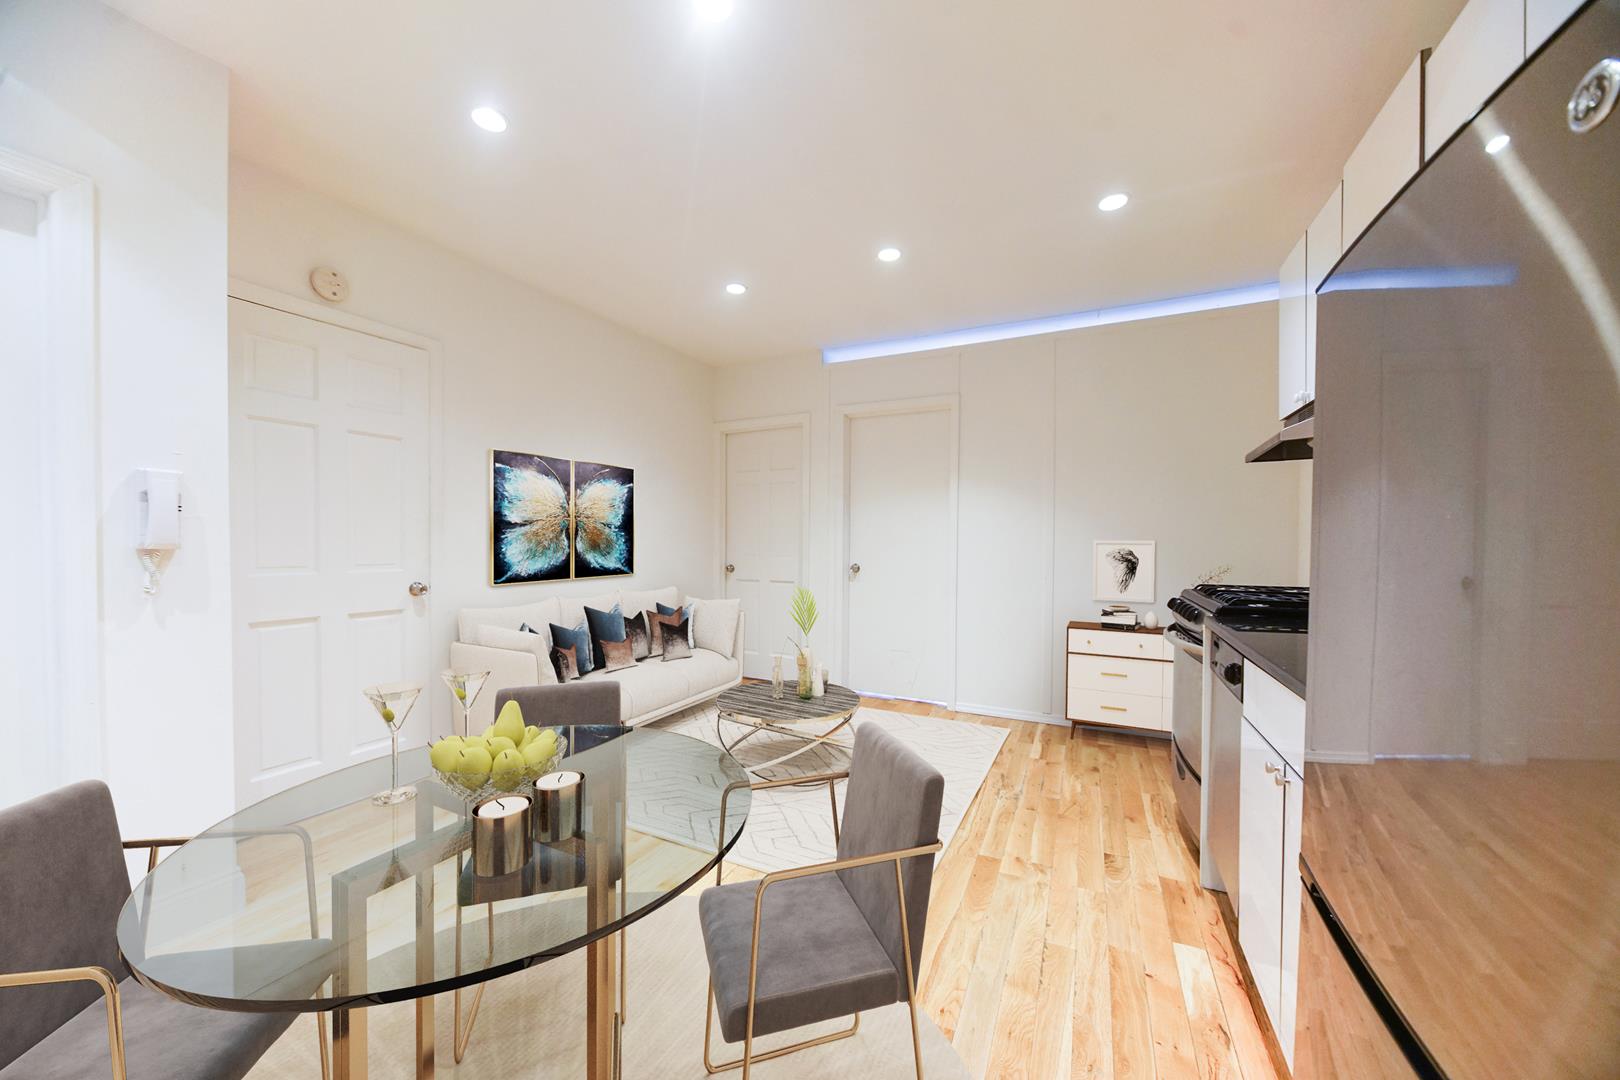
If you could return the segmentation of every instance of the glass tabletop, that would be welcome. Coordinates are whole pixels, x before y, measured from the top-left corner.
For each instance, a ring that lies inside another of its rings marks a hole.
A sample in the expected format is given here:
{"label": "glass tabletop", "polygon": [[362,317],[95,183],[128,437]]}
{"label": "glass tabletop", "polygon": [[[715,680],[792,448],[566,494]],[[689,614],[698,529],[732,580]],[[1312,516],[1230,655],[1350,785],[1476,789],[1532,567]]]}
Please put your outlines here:
{"label": "glass tabletop", "polygon": [[311,1011],[416,998],[508,974],[611,934],[694,884],[734,844],[746,820],[751,795],[745,772],[730,754],[708,743],[672,732],[611,726],[561,727],[571,751],[559,767],[583,774],[577,830],[553,842],[536,841],[524,870],[499,878],[473,874],[471,810],[461,797],[434,778],[425,747],[400,754],[400,782],[416,785],[417,798],[392,806],[373,806],[369,796],[390,785],[387,757],[343,769],[250,805],[182,846],[139,883],[119,916],[118,943],[127,962],[141,982],[190,1003],[241,1011]]}

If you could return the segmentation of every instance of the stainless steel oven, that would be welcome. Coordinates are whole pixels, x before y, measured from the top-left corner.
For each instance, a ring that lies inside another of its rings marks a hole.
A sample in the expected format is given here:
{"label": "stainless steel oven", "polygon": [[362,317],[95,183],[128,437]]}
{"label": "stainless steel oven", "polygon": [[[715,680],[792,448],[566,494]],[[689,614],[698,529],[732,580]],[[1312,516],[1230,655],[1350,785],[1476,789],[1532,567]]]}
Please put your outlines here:
{"label": "stainless steel oven", "polygon": [[1200,835],[1201,821],[1200,787],[1202,763],[1203,725],[1202,676],[1204,664],[1203,632],[1174,622],[1165,632],[1174,649],[1173,670],[1174,685],[1171,732],[1172,781],[1178,812],[1196,844]]}

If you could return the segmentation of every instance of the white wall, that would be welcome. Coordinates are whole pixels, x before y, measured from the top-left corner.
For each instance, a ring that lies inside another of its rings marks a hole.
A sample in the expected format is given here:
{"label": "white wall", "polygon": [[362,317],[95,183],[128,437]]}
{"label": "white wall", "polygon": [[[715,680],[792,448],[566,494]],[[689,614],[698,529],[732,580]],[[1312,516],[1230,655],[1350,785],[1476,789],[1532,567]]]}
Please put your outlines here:
{"label": "white wall", "polygon": [[1274,412],[1277,349],[1275,305],[1265,304],[911,356],[829,366],[812,356],[720,369],[716,382],[715,419],[727,421],[807,409],[812,414],[811,523],[806,582],[829,606],[828,642],[838,619],[839,555],[831,530],[832,500],[841,496],[829,469],[834,404],[956,393],[961,405],[958,655],[975,661],[958,665],[957,697],[960,708],[1028,717],[1054,717],[1062,712],[1062,624],[1095,615],[1090,567],[1094,540],[1152,540],[1157,542],[1157,608],[1167,620],[1166,601],[1219,565],[1231,565],[1229,580],[1287,584],[1299,581],[1299,465],[1291,463],[1246,465],[1242,456],[1276,427]]}
{"label": "white wall", "polygon": [[[99,565],[81,569],[100,578],[101,625],[81,628],[87,645],[99,639],[104,710],[103,765],[127,835],[185,834],[224,816],[232,807],[231,685],[225,336],[228,77],[225,69],[169,42],[92,0],[16,0],[0,8],[0,145],[90,177],[95,185],[100,424],[81,437],[99,444],[99,474],[56,477],[61,484],[95,485],[99,492]],[[142,594],[143,572],[134,552],[135,497],[130,474],[141,466],[183,470],[183,543],[156,598]],[[11,566],[8,574],[38,573],[40,568]]]}
{"label": "white wall", "polygon": [[[712,369],[611,323],[430,243],[360,210],[327,198],[238,158],[230,164],[230,275],[312,302],[307,279],[311,268],[325,264],[341,269],[350,279],[352,296],[337,309],[434,339],[443,347],[440,398],[443,432],[432,588],[434,670],[426,673],[437,731],[450,728],[449,697],[436,683],[436,672],[447,662],[456,611],[462,607],[527,603],[551,594],[597,594],[609,589],[677,585],[697,596],[712,593],[719,577],[713,554]],[[491,587],[488,574],[488,451],[493,447],[629,466],[636,470],[636,576],[603,581]]]}

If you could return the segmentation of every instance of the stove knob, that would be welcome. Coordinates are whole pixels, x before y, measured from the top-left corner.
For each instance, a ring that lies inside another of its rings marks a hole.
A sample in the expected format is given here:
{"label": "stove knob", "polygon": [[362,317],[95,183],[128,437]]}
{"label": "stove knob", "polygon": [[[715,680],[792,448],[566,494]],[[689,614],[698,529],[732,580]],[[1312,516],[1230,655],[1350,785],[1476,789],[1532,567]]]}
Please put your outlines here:
{"label": "stove knob", "polygon": [[1222,670],[1222,676],[1226,682],[1235,686],[1241,684],[1243,671],[1242,664],[1238,662],[1233,662],[1225,665]]}

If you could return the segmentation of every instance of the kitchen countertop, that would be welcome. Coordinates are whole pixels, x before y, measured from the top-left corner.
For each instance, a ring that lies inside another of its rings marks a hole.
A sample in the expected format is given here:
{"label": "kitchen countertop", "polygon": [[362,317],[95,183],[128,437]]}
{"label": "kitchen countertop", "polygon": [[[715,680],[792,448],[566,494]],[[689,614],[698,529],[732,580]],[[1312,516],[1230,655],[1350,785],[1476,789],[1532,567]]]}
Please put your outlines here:
{"label": "kitchen countertop", "polygon": [[1217,618],[1211,622],[1214,632],[1231,645],[1249,662],[1254,663],[1303,699],[1306,693],[1307,654],[1308,633],[1296,633],[1257,631],[1229,627]]}

